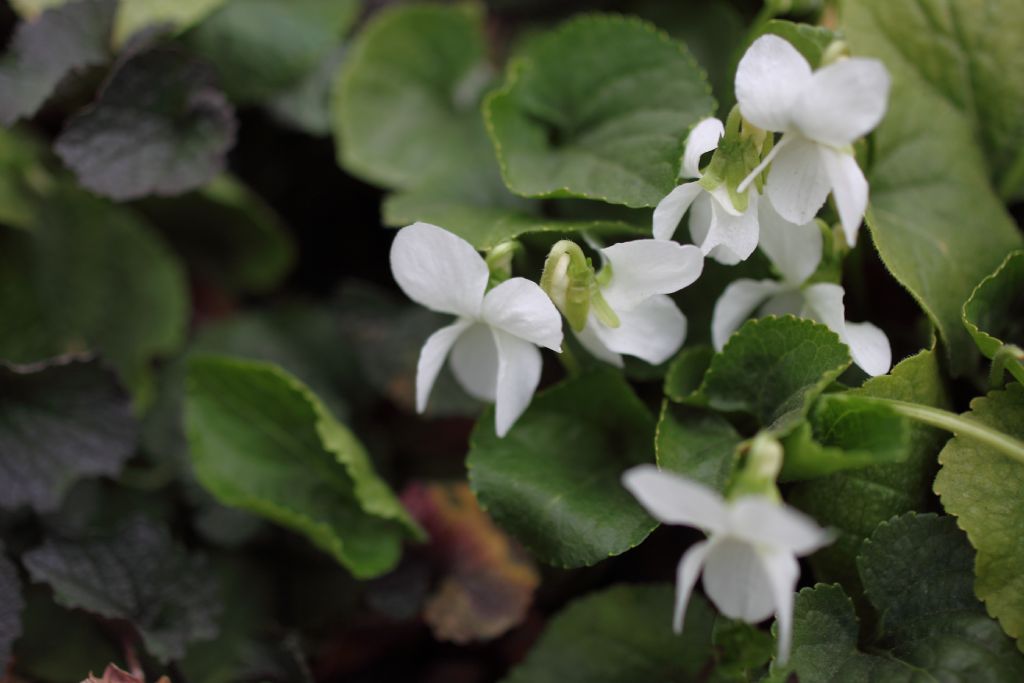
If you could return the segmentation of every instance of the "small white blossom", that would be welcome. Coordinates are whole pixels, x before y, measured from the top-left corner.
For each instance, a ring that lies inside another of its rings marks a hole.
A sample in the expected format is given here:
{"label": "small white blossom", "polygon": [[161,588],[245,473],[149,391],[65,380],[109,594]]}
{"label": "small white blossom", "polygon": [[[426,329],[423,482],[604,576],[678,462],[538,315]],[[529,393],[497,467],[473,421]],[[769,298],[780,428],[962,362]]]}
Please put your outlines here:
{"label": "small white blossom", "polygon": [[844,291],[841,286],[829,283],[805,284],[817,268],[822,257],[823,241],[821,230],[813,220],[801,225],[793,225],[780,216],[767,200],[760,203],[759,217],[761,234],[759,246],[782,276],[782,281],[739,279],[729,284],[716,303],[712,318],[712,340],[716,350],[721,350],[732,333],[756,310],[760,316],[792,314],[825,324],[849,347],[851,356],[856,364],[871,376],[885,374],[891,366],[891,348],[884,332],[871,323],[852,323],[845,320]]}
{"label": "small white blossom", "polygon": [[585,327],[576,334],[583,346],[598,358],[619,367],[623,365],[621,354],[634,356],[653,364],[664,362],[680,348],[686,336],[687,322],[685,317],[668,295],[693,283],[702,273],[703,257],[698,247],[659,240],[648,239],[619,243],[600,250],[610,276],[606,280],[601,276],[600,293],[619,325],[610,325],[603,321],[592,304]]}
{"label": "small white blossom", "polygon": [[715,118],[707,118],[698,123],[687,138],[681,173],[682,177],[699,179],[678,186],[661,200],[655,209],[653,219],[653,234],[656,239],[670,240],[688,209],[690,213],[689,226],[692,240],[699,245],[703,254],[727,265],[733,265],[746,259],[756,248],[758,240],[757,207],[758,196],[754,188],[749,190],[748,205],[743,213],[735,208],[724,182],[710,192],[698,181],[702,176],[698,166],[701,155],[716,149],[724,131],[723,123]]}
{"label": "small white blossom", "polygon": [[561,316],[538,285],[523,278],[511,278],[487,291],[490,271],[481,255],[465,240],[439,227],[424,223],[416,223],[400,230],[393,241],[390,257],[392,273],[397,283],[409,298],[431,310],[457,316],[457,321],[431,334],[422,348],[417,366],[416,389],[417,411],[423,412],[434,383],[450,352],[453,375],[467,392],[482,400],[495,402],[496,432],[503,437],[528,405],[540,380],[542,361],[538,345],[560,352],[562,340]]}
{"label": "small white blossom", "polygon": [[694,544],[684,554],[677,568],[676,600],[673,625],[676,632],[682,632],[686,608],[698,577],[702,573],[705,592],[721,613],[730,618],[757,623],[775,614],[778,624],[778,661],[785,664],[789,655],[792,632],[794,594],[800,571],[797,557],[810,554],[832,541],[832,535],[804,514],[764,496],[746,496],[727,501],[715,491],[689,479],[659,470],[654,465],[641,465],[623,474],[623,483],[652,516],[663,523],[695,527],[705,532],[709,539]]}
{"label": "small white blossom", "polygon": [[845,58],[813,72],[807,60],[788,42],[778,36],[764,35],[752,44],[739,63],[735,80],[735,91],[741,113],[746,120],[763,129],[784,134],[764,161],[740,186],[740,191],[771,162],[765,193],[781,216],[794,223],[803,224],[812,219],[832,191],[848,244],[853,245],[867,205],[868,184],[853,155],[852,143],[876,127],[886,111],[891,79],[881,61],[865,58]]}

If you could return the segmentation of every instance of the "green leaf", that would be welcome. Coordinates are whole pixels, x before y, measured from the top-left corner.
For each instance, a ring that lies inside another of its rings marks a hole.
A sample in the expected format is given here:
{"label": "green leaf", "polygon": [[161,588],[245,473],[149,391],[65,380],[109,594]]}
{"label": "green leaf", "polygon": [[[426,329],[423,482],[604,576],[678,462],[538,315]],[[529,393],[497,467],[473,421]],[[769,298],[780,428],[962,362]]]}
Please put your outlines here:
{"label": "green leaf", "polygon": [[485,100],[484,111],[506,185],[516,194],[533,197],[584,197],[632,207],[653,207],[675,187],[683,143],[690,127],[713,113],[715,105],[705,75],[686,48],[644,21],[611,15],[592,15],[577,18],[534,40],[510,63],[504,86]]}
{"label": "green leaf", "polygon": [[[873,162],[870,169],[871,207],[867,221],[880,256],[895,278],[908,289],[936,326],[949,353],[954,374],[961,374],[973,366],[976,349],[961,321],[961,308],[979,281],[994,270],[1010,250],[1021,247],[1024,240],[992,186],[990,171],[1002,165],[997,157],[986,158],[978,126],[996,135],[1001,153],[1016,153],[1022,146],[1019,137],[1006,134],[1008,125],[1024,131],[1024,120],[1013,84],[1021,82],[1024,72],[1016,42],[1024,12],[1015,0],[859,0],[844,3],[843,28],[854,54],[879,57],[891,72],[893,81],[888,114],[874,135]],[[963,227],[967,225],[984,226],[984,239]],[[977,111],[982,118],[973,120],[964,110]]]}
{"label": "green leaf", "polygon": [[157,26],[170,26],[176,31],[182,31],[201,21],[228,0],[125,0],[120,3],[114,29],[114,43],[120,45],[142,29]]}
{"label": "green leaf", "polygon": [[221,609],[216,581],[209,575],[208,564],[204,558],[189,555],[173,539],[165,527],[140,517],[124,523],[113,537],[78,542],[49,540],[23,556],[23,561],[34,582],[49,584],[53,588],[57,602],[68,608],[82,609],[106,618],[127,620],[137,628],[149,652],[163,662],[182,657],[188,643],[212,638],[218,633],[217,623]]}
{"label": "green leaf", "polygon": [[726,419],[716,413],[697,408],[676,405],[667,400],[663,402],[656,433],[655,447],[659,467],[693,479],[724,493],[737,463],[737,448],[744,439]]}
{"label": "green leaf", "polygon": [[223,169],[227,152],[234,142],[236,126],[233,108],[215,84],[215,76],[208,66],[178,49],[158,47],[126,55],[111,74],[94,104],[70,118],[55,143],[55,151],[87,190],[119,200],[135,199],[148,195],[175,195],[200,187]]}
{"label": "green leaf", "polygon": [[745,412],[757,417],[763,426],[784,429],[791,423],[807,414],[813,400],[851,364],[846,346],[826,326],[808,320],[787,316],[762,318],[748,321],[729,339],[722,351],[713,358],[699,390],[700,397],[715,410]]}
{"label": "green leaf", "polygon": [[627,585],[621,584],[574,601],[552,620],[525,660],[503,679],[501,683],[636,683],[642,681],[669,681],[686,682],[702,680],[701,671],[711,656],[711,633],[715,612],[698,596],[692,596],[685,619],[686,629],[682,636],[676,636],[671,630],[673,590],[669,585]]}
{"label": "green leaf", "polygon": [[290,271],[296,259],[295,245],[280,218],[262,199],[240,181],[229,175],[221,175],[196,192],[175,198],[149,198],[139,203],[138,208],[164,235],[181,254],[192,270],[207,279],[236,291],[259,293],[272,291]]}
{"label": "green leaf", "polygon": [[588,566],[636,546],[657,526],[621,484],[621,474],[632,465],[653,461],[654,420],[621,376],[608,368],[580,375],[540,394],[503,439],[495,435],[492,408],[480,419],[472,435],[467,464],[471,486],[485,510],[542,561],[560,567]]}
{"label": "green leaf", "polygon": [[443,177],[494,164],[478,107],[479,99],[490,78],[483,32],[483,18],[480,6],[470,4],[450,6],[415,4],[381,11],[360,32],[336,84],[333,105],[333,122],[339,161],[348,172],[374,183],[393,188],[412,188],[431,178]]}
{"label": "green leaf", "polygon": [[316,137],[328,137],[331,132],[331,116],[330,107],[332,86],[348,52],[346,44],[341,44],[330,51],[320,59],[319,63],[301,79],[276,94],[265,103],[266,108],[276,120],[286,126]]}
{"label": "green leaf", "polygon": [[818,398],[806,421],[784,439],[785,458],[779,481],[790,481],[816,478],[843,470],[856,469],[879,464],[904,462],[909,455],[911,428],[910,422],[885,404],[854,393],[825,394]]}
{"label": "green leaf", "polygon": [[35,206],[31,235],[0,230],[4,256],[11,251],[0,281],[0,315],[14,332],[0,336],[0,356],[15,362],[29,362],[85,347],[98,351],[113,362],[130,388],[145,399],[150,360],[176,352],[184,341],[188,310],[186,279],[181,267],[165,244],[132,212],[73,189],[58,185]]}
{"label": "green leaf", "polygon": [[667,398],[675,402],[685,402],[689,400],[695,400],[694,394],[698,390],[715,354],[714,349],[710,346],[704,344],[684,347],[671,362],[664,380],[664,392]]}
{"label": "green leaf", "polygon": [[368,455],[349,430],[334,419],[320,401],[298,380],[271,364],[198,354],[190,359],[185,414],[185,422],[194,469],[199,480],[222,504],[248,510],[302,533],[361,579],[378,575],[392,569],[399,560],[403,537],[421,537],[421,532],[383,480],[375,474]]}
{"label": "green leaf", "polygon": [[359,0],[229,0],[190,33],[186,40],[194,51],[216,68],[226,92],[233,101],[240,103],[261,102],[297,83],[315,69],[322,59],[339,44],[360,10]]}
{"label": "green leaf", "polygon": [[71,485],[81,478],[117,474],[134,452],[137,440],[137,429],[129,398],[112,374],[95,361],[66,359],[43,365],[27,366],[0,366],[0,473],[0,507],[11,510],[27,504],[39,512],[54,512]]}
{"label": "green leaf", "polygon": [[11,7],[23,18],[29,20],[33,19],[46,10],[51,8],[60,6],[68,3],[68,0],[8,0]]}
{"label": "green leaf", "polygon": [[[841,580],[851,595],[860,595],[859,578],[853,566],[862,543],[882,521],[911,510],[924,511],[932,507],[930,489],[936,466],[936,455],[948,437],[945,432],[913,423],[910,428],[908,457],[904,462],[878,465],[838,473],[791,486],[786,499],[839,533],[835,543],[820,550],[812,556],[811,563],[818,577],[824,580]],[[888,375],[869,379],[861,389],[851,391],[848,395],[894,399],[943,408],[951,406],[951,400],[944,382],[939,360],[935,351],[923,351],[897,364]]]}
{"label": "green leaf", "polygon": [[1024,251],[1016,251],[1008,255],[996,271],[981,281],[964,305],[962,314],[964,324],[980,350],[988,358],[995,359],[1005,345],[1012,344],[1018,347],[1017,352],[1010,352],[1004,360],[1005,366],[1019,382],[1024,382],[1024,354],[1018,348],[1024,346],[1024,259]]}
{"label": "green leaf", "polygon": [[0,63],[0,123],[9,126],[19,119],[32,117],[53,93],[64,78],[73,73],[106,63],[111,55],[109,40],[114,13],[117,5],[116,0],[77,0],[66,5],[50,9],[31,21],[19,24],[6,55]]}
{"label": "green leaf", "polygon": [[[947,512],[956,516],[959,526],[965,530],[971,543],[978,550],[974,568],[977,577],[974,588],[978,596],[985,602],[990,614],[998,618],[1006,633],[1017,639],[1019,648],[1024,649],[1024,550],[1018,542],[1024,523],[1024,498],[1020,495],[1024,484],[1024,466],[989,448],[963,436],[957,436],[949,442],[939,455],[941,467],[934,486]],[[993,392],[972,402],[970,411],[964,416],[1024,440],[1024,386],[1013,382],[1003,391]]]}
{"label": "green leaf", "polygon": [[715,619],[712,635],[712,641],[716,654],[715,665],[709,680],[718,683],[734,682],[741,683],[762,679],[761,673],[765,671],[775,651],[774,641],[771,634],[743,621],[730,619],[720,615]]}
{"label": "green leaf", "polygon": [[25,605],[21,592],[21,584],[16,567],[7,559],[2,541],[0,544],[0,669],[6,670],[12,644],[22,634],[22,619],[21,614]]}
{"label": "green leaf", "polygon": [[926,681],[935,680],[1001,682],[1021,679],[1024,674],[1024,660],[972,594],[972,549],[951,518],[909,513],[880,525],[864,546],[857,563],[868,597],[878,614],[878,633],[863,645],[868,654],[858,648],[858,626],[853,606],[840,587],[820,585],[799,592],[795,601],[793,651],[787,668],[773,664],[773,680],[784,680],[785,673],[795,673],[801,681]]}

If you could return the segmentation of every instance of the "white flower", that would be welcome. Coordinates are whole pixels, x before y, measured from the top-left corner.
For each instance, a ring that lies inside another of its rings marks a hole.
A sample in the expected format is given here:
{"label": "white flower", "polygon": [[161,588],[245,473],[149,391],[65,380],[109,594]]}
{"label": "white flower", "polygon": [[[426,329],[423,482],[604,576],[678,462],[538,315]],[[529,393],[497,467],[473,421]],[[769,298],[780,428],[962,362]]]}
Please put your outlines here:
{"label": "white flower", "polygon": [[776,212],[769,201],[761,201],[759,212],[760,232],[760,246],[782,276],[782,281],[737,279],[726,288],[716,303],[712,318],[712,340],[716,350],[721,350],[732,333],[756,310],[761,315],[777,315],[792,314],[824,323],[849,347],[852,360],[871,376],[885,374],[891,366],[891,349],[885,333],[871,323],[853,323],[845,321],[844,290],[840,285],[826,283],[804,284],[817,268],[822,256],[823,242],[821,231],[813,220],[801,225],[790,224]]}
{"label": "white flower", "polygon": [[392,273],[397,283],[409,298],[431,310],[458,316],[456,321],[431,335],[422,348],[417,366],[416,389],[417,412],[424,411],[432,387],[450,351],[453,374],[467,392],[482,400],[495,402],[496,432],[503,437],[528,405],[540,379],[542,360],[537,345],[560,351],[562,339],[561,316],[538,285],[523,278],[511,278],[487,291],[489,272],[485,261],[469,243],[444,229],[425,223],[416,223],[400,230],[394,239],[390,256]]}
{"label": "white flower", "polygon": [[664,523],[696,527],[708,534],[709,539],[694,544],[684,554],[678,566],[673,629],[681,633],[687,605],[698,577],[702,572],[705,592],[721,613],[730,618],[757,623],[775,614],[778,622],[779,663],[786,663],[790,650],[794,594],[800,571],[796,557],[810,554],[831,542],[833,536],[802,513],[762,496],[748,496],[726,501],[715,491],[689,479],[658,470],[654,465],[640,465],[623,474],[623,483],[653,517]]}
{"label": "white flower", "polygon": [[[653,219],[653,234],[656,239],[670,240],[684,214],[690,209],[690,236],[700,247],[703,254],[727,265],[733,265],[746,259],[756,248],[758,240],[757,207],[758,194],[750,188],[748,206],[743,213],[736,209],[723,182],[714,191],[707,191],[698,180],[680,185],[662,199],[655,209]],[[684,153],[681,177],[701,179],[702,175],[698,167],[700,156],[715,149],[724,132],[723,122],[715,118],[707,118],[698,123],[688,136]]]}
{"label": "white flower", "polygon": [[765,193],[781,216],[792,222],[802,224],[811,220],[824,203],[831,189],[848,243],[853,246],[867,204],[868,184],[853,155],[851,144],[877,126],[885,113],[890,85],[890,77],[881,61],[865,58],[848,58],[828,65],[814,72],[804,57],[789,43],[778,36],[764,35],[752,44],[739,63],[735,80],[736,97],[743,117],[755,126],[784,134],[759,167],[737,188],[741,190],[771,161]]}
{"label": "white flower", "polygon": [[703,258],[698,247],[660,240],[646,239],[616,244],[600,250],[610,277],[600,287],[600,294],[619,324],[613,327],[601,321],[592,303],[585,327],[576,334],[583,346],[598,358],[619,367],[623,365],[622,354],[638,357],[652,364],[664,362],[680,348],[686,336],[686,318],[667,294],[680,290],[694,282],[702,272]]}

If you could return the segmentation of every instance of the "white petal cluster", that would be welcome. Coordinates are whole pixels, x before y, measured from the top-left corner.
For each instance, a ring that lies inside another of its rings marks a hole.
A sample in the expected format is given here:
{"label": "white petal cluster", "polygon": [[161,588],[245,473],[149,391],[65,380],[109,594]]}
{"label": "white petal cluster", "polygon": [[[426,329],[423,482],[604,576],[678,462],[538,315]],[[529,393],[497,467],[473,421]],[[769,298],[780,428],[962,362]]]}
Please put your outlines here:
{"label": "white petal cluster", "polygon": [[748,496],[726,501],[715,491],[689,479],[659,470],[654,465],[640,465],[623,474],[623,483],[651,515],[663,523],[690,526],[704,531],[708,538],[689,547],[678,565],[674,627],[677,632],[683,631],[685,611],[697,580],[702,573],[705,592],[721,613],[728,617],[755,624],[775,614],[778,622],[778,661],[784,664],[788,658],[792,635],[794,593],[800,572],[797,557],[810,554],[833,541],[832,535],[800,512],[761,496]]}
{"label": "white petal cluster", "polygon": [[599,250],[611,277],[601,286],[600,294],[618,319],[618,326],[611,326],[602,321],[592,308],[583,331],[577,332],[577,337],[587,350],[599,358],[618,367],[623,365],[622,355],[630,355],[654,364],[664,362],[680,349],[685,339],[687,328],[687,319],[668,295],[682,289],[696,281],[703,270],[703,256],[697,247],[659,240],[647,239],[621,243]]}
{"label": "white petal cluster", "polygon": [[419,413],[425,409],[430,392],[446,358],[451,357],[451,368],[457,380],[468,393],[482,400],[495,402],[496,433],[503,437],[527,407],[540,380],[542,361],[538,346],[560,351],[563,337],[560,314],[538,285],[523,278],[511,278],[488,291],[489,271],[484,259],[468,242],[442,228],[424,223],[416,223],[400,230],[393,241],[390,257],[392,273],[397,283],[409,298],[431,310],[457,316],[456,321],[431,335],[422,348],[418,362],[416,382],[416,402]]}
{"label": "white petal cluster", "polygon": [[653,234],[656,239],[670,240],[686,212],[690,212],[689,228],[691,237],[700,247],[703,254],[727,265],[733,265],[748,258],[757,246],[758,238],[757,205],[759,196],[752,187],[749,192],[748,205],[742,213],[735,206],[724,183],[709,192],[699,181],[702,176],[699,166],[700,156],[715,149],[725,130],[722,122],[715,118],[707,118],[698,123],[687,138],[682,167],[682,177],[699,179],[678,186],[659,203],[654,212],[653,223]]}
{"label": "white petal cluster", "polygon": [[743,117],[760,128],[783,134],[769,156],[751,176],[756,175],[770,162],[765,194],[779,214],[791,223],[802,224],[811,220],[832,192],[848,243],[853,246],[867,205],[868,184],[853,155],[852,143],[875,128],[886,112],[890,82],[888,72],[879,60],[864,58],[847,58],[813,71],[805,58],[786,40],[774,35],[763,35],[752,44],[739,63],[735,80],[736,97]]}
{"label": "white petal cluster", "polygon": [[762,202],[759,213],[761,237],[759,246],[782,276],[781,281],[738,279],[729,284],[715,305],[712,320],[712,340],[716,350],[721,350],[732,333],[755,311],[762,315],[778,315],[791,314],[817,321],[829,327],[849,348],[854,362],[871,376],[885,374],[891,366],[891,348],[884,332],[871,323],[852,323],[845,320],[844,291],[841,286],[829,283],[807,283],[808,278],[815,272],[822,258],[823,239],[821,230],[815,221],[795,225],[781,217],[768,202]]}

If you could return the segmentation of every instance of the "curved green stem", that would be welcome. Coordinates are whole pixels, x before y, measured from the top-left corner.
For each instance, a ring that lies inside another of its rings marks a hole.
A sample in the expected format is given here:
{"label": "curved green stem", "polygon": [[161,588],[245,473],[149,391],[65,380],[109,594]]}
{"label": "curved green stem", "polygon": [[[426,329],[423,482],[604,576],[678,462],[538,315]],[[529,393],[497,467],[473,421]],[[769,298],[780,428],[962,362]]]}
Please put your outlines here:
{"label": "curved green stem", "polygon": [[1004,454],[1024,465],[1024,442],[978,422],[948,411],[918,404],[889,399],[876,399],[890,406],[898,413],[910,419],[951,432],[956,435],[972,438]]}

